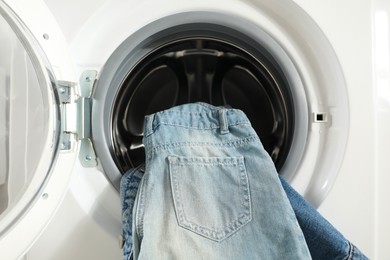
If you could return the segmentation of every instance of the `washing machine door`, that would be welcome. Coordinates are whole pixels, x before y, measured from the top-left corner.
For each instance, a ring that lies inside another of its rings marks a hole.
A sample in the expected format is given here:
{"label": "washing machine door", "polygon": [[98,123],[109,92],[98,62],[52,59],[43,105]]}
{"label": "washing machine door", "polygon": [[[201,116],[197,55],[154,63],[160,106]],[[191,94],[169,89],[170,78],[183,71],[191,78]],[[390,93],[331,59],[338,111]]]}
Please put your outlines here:
{"label": "washing machine door", "polygon": [[[67,127],[63,124],[68,91],[73,83],[63,82],[59,85],[55,78],[55,74],[42,45],[29,28],[28,23],[23,20],[24,15],[17,12],[16,0],[11,7],[0,0],[0,176],[0,259],[18,259],[25,253],[47,224],[61,201],[66,190],[72,170],[72,165],[76,158],[77,146],[72,140],[72,134],[63,134]],[[45,17],[45,12],[40,12],[41,8],[38,3],[34,8],[34,12],[39,10],[38,20],[43,24],[53,21],[42,21]],[[41,41],[49,41],[50,37],[56,38],[54,34],[43,33]],[[30,6],[21,6],[27,14],[32,10]],[[62,67],[57,67],[57,71],[61,71]],[[58,54],[65,50],[57,50]]]}

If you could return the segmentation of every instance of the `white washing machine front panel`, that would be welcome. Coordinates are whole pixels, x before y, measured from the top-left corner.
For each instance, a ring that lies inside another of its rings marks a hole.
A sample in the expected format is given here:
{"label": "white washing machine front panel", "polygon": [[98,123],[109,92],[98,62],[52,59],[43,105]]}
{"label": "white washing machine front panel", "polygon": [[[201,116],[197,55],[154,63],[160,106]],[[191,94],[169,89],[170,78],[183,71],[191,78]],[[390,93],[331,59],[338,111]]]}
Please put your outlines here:
{"label": "white washing machine front panel", "polygon": [[384,219],[389,217],[389,208],[384,201],[390,196],[384,185],[388,179],[389,160],[384,160],[390,141],[389,136],[383,133],[389,129],[390,57],[389,53],[390,47],[389,37],[390,31],[389,23],[390,5],[389,1],[362,1],[353,7],[353,12],[345,12],[352,9],[349,2],[311,3],[307,1],[295,1],[313,17],[327,36],[335,50],[342,66],[347,84],[350,103],[350,126],[349,139],[345,159],[336,182],[329,195],[320,208],[321,212],[348,237],[362,248],[373,259],[388,259],[390,256],[386,249],[385,241],[389,241],[390,226]]}
{"label": "white washing machine front panel", "polygon": [[[320,205],[319,210],[349,239],[371,258],[386,259],[390,257],[384,243],[389,240],[390,228],[386,221],[390,213],[386,208],[385,199],[390,194],[385,190],[386,174],[389,164],[385,156],[390,143],[386,133],[390,130],[389,43],[389,4],[384,1],[360,1],[351,8],[347,0],[318,3],[300,0],[260,1],[166,1],[162,3],[154,1],[100,1],[94,4],[87,1],[81,5],[74,1],[60,4],[50,0],[46,0],[68,39],[78,75],[87,70],[97,70],[100,76],[98,86],[105,88],[103,82],[110,84],[116,76],[116,68],[125,68],[121,62],[125,60],[126,45],[145,39],[158,31],[180,23],[184,12],[191,14],[183,23],[198,22],[203,19],[211,23],[223,23],[221,17],[233,18],[225,23],[260,41],[270,49],[277,61],[281,61],[295,86],[300,86],[295,94],[306,104],[306,115],[298,118],[303,126],[306,119],[305,137],[297,135],[295,140],[302,140],[296,146],[298,156],[289,158],[283,173],[299,192],[316,205]],[[69,190],[64,203],[49,226],[27,255],[29,259],[65,259],[74,258],[113,259],[120,258],[120,250],[116,244],[117,237],[120,233],[120,210],[118,193],[102,173],[104,165],[97,168],[84,168],[77,161]],[[33,22],[37,14],[22,1],[16,1],[24,4],[14,4],[32,25],[32,31],[40,41],[46,30],[45,25]],[[69,18],[62,14],[77,9],[74,22],[68,23]],[[291,63],[296,73],[289,71],[287,63]],[[142,45],[134,44],[135,49],[142,50]],[[58,79],[73,78],[61,76],[57,71]],[[268,36],[256,38],[255,34]],[[57,240],[59,233],[64,235]],[[114,69],[107,69],[107,64]],[[323,115],[327,120],[320,120]]]}

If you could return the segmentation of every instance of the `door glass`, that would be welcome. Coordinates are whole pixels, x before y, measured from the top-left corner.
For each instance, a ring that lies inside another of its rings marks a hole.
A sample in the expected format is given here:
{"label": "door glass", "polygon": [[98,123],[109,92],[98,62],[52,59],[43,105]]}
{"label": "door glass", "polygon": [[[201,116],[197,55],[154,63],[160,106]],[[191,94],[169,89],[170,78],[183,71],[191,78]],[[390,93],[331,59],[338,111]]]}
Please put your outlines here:
{"label": "door glass", "polygon": [[[57,127],[51,118],[56,117],[56,109],[52,109],[54,104],[50,77],[38,55],[36,42],[15,15],[10,12],[7,7],[0,3],[0,138],[0,220],[3,220],[7,212],[12,212],[13,219],[26,210],[36,196],[48,174],[56,145],[56,137]],[[48,153],[52,154],[50,156],[44,155]],[[20,206],[20,202],[25,205]]]}

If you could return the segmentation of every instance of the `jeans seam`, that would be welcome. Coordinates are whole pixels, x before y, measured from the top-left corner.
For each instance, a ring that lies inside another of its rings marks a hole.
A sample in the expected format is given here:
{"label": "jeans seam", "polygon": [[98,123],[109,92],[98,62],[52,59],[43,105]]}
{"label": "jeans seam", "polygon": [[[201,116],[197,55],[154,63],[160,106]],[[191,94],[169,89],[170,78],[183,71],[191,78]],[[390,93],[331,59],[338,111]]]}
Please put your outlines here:
{"label": "jeans seam", "polygon": [[353,258],[354,252],[354,248],[352,244],[350,244],[352,243],[348,241],[348,244],[349,248],[348,253],[347,260],[352,260]]}
{"label": "jeans seam", "polygon": [[203,146],[220,147],[239,147],[246,144],[250,143],[254,141],[258,141],[260,139],[256,136],[248,136],[248,137],[241,139],[236,140],[222,143],[198,142],[182,142],[172,143],[160,144],[155,146],[151,149],[151,153],[153,153],[174,148],[189,147],[199,147]]}
{"label": "jeans seam", "polygon": [[137,236],[141,239],[143,236],[143,219],[144,199],[144,182],[148,175],[145,175],[142,179],[140,184],[139,191],[139,199],[137,202],[135,216]]}

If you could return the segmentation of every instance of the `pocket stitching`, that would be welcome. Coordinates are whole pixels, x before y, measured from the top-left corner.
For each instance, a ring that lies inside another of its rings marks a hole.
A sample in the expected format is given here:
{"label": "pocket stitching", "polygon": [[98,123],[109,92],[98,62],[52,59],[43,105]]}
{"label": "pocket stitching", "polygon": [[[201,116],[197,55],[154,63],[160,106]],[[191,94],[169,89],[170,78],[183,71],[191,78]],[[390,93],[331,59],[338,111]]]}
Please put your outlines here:
{"label": "pocket stitching", "polygon": [[[200,235],[215,241],[221,241],[233,234],[252,220],[251,202],[248,176],[246,171],[243,157],[204,157],[206,158],[198,157],[189,157],[169,156],[168,159],[170,166],[171,183],[173,195],[173,200],[176,212],[178,223],[180,227],[187,229]],[[204,227],[190,221],[186,218],[183,203],[181,197],[182,197],[177,176],[178,167],[188,165],[196,165],[201,163],[229,165],[237,165],[240,175],[240,182],[241,204],[242,209],[238,217],[223,226],[216,228]],[[213,162],[209,161],[217,160]]]}

